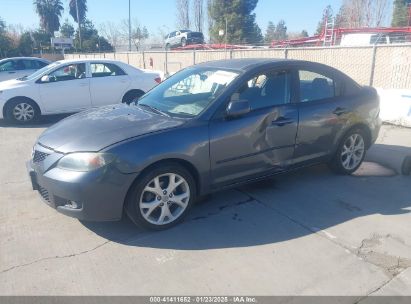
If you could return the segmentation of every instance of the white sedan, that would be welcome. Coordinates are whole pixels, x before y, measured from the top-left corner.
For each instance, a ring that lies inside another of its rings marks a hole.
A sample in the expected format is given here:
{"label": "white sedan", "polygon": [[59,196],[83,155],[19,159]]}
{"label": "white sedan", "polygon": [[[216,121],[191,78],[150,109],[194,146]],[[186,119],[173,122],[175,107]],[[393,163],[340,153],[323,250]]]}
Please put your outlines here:
{"label": "white sedan", "polygon": [[45,59],[32,57],[16,57],[12,58],[7,58],[0,61],[0,81],[4,81],[12,79],[20,78],[24,76],[29,75],[42,68],[50,64],[51,62]]}
{"label": "white sedan", "polygon": [[35,121],[42,115],[78,112],[89,108],[118,103],[130,103],[136,100],[161,81],[159,73],[140,70],[122,62],[102,59],[92,59],[82,60],[65,60],[55,62],[28,76],[14,80],[5,81],[0,83],[0,119],[4,118],[17,123],[26,123]]}

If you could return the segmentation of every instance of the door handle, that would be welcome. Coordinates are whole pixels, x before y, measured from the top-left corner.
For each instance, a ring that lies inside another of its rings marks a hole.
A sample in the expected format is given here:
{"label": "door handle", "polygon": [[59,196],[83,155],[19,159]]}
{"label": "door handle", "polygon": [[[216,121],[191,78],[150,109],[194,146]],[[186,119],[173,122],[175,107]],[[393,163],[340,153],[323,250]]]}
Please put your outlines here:
{"label": "door handle", "polygon": [[273,121],[272,120],[272,125],[275,126],[284,126],[290,124],[291,124],[295,121],[292,119],[281,117],[277,119]]}
{"label": "door handle", "polygon": [[15,74],[17,72],[13,71],[10,71],[7,73],[11,74]]}
{"label": "door handle", "polygon": [[347,109],[339,107],[338,107],[333,111],[333,115],[334,114],[338,116],[345,114],[349,112]]}

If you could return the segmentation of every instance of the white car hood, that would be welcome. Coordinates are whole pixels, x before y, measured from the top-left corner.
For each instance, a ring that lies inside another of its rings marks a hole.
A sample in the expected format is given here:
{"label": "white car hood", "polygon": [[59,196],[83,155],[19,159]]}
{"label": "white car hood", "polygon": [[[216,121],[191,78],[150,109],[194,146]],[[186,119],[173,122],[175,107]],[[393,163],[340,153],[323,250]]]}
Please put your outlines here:
{"label": "white car hood", "polygon": [[0,83],[0,91],[3,90],[11,89],[19,87],[26,86],[27,82],[26,81],[22,81],[15,79],[11,80],[9,80],[1,82]]}

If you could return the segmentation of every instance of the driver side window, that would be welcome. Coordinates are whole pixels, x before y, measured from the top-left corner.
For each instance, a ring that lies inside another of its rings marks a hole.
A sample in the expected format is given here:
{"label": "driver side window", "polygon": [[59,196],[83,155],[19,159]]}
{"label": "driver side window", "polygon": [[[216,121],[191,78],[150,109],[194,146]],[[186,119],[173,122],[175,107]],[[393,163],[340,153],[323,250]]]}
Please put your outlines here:
{"label": "driver side window", "polygon": [[79,79],[86,78],[86,67],[85,63],[78,63],[80,64],[75,64],[67,65],[52,72],[49,76],[51,82],[55,82],[73,80]]}
{"label": "driver side window", "polygon": [[291,93],[290,89],[291,81],[291,72],[284,70],[272,71],[260,74],[246,82],[238,91],[240,101],[241,100],[246,100],[250,103],[251,110],[255,110],[290,103],[291,99]]}

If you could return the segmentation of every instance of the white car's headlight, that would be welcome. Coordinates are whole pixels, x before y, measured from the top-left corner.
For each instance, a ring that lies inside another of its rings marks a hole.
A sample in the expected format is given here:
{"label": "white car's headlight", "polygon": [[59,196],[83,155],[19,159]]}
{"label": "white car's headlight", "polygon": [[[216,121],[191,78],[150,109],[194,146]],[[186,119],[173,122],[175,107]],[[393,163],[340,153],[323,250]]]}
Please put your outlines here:
{"label": "white car's headlight", "polygon": [[81,152],[79,153],[72,153],[65,156],[58,161],[57,167],[61,169],[74,171],[85,172],[92,171],[107,165],[114,161],[115,157],[111,154],[105,153],[86,153]]}

